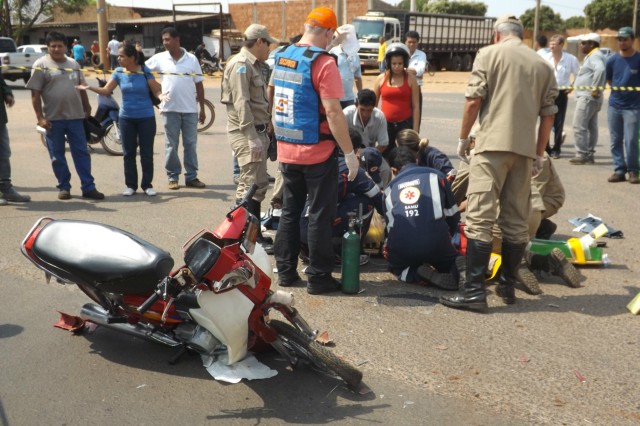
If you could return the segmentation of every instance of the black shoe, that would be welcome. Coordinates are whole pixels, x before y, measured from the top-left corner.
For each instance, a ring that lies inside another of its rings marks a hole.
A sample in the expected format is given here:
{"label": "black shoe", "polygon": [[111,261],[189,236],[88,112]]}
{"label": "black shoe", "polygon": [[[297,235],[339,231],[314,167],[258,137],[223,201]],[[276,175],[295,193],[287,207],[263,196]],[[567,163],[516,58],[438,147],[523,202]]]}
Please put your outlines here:
{"label": "black shoe", "polygon": [[295,277],[290,278],[280,277],[279,275],[279,286],[282,287],[287,287],[298,286],[304,284],[304,282],[298,274],[296,273]]}
{"label": "black shoe", "polygon": [[458,290],[458,284],[455,280],[452,274],[448,273],[441,273],[434,269],[431,265],[427,264],[423,264],[417,268],[416,275],[423,281],[428,284],[435,286],[444,290]]}
{"label": "black shoe", "polygon": [[515,295],[515,289],[513,284],[507,284],[499,283],[496,288],[496,294],[502,298],[505,304],[515,304],[516,300]]}
{"label": "black shoe", "polygon": [[92,191],[85,193],[82,194],[82,198],[97,200],[102,200],[105,198],[104,194],[100,192],[96,189],[92,190]]}
{"label": "black shoe", "polygon": [[10,188],[4,191],[2,191],[2,198],[9,202],[27,202],[31,201],[31,197],[27,195],[23,195],[19,193],[12,187],[10,187]]}
{"label": "black shoe", "polygon": [[316,295],[338,291],[341,287],[341,283],[329,274],[325,276],[321,277],[314,277],[314,280],[307,283],[307,291],[309,294]]}
{"label": "black shoe", "polygon": [[273,255],[274,253],[273,239],[269,237],[264,237],[260,235],[259,235],[257,239],[257,243],[260,244],[268,255]]}
{"label": "black shoe", "polygon": [[543,219],[540,224],[536,232],[535,237],[539,239],[549,240],[555,232],[557,228],[556,224],[548,219]]}
{"label": "black shoe", "polygon": [[274,183],[275,181],[275,177],[271,177],[273,176],[267,174],[268,178],[268,180],[270,183]]}
{"label": "black shoe", "polygon": [[206,185],[197,178],[185,182],[186,187],[197,188],[201,189],[206,187]]}
{"label": "black shoe", "polygon": [[535,274],[523,263],[520,267],[518,271],[519,280],[518,283],[523,288],[520,288],[530,295],[539,295],[543,293],[538,280]]}
{"label": "black shoe", "polygon": [[553,248],[549,255],[548,254],[550,273],[561,278],[569,287],[576,288],[580,288],[580,278],[579,273],[575,267],[567,259],[563,252],[559,248]]}
{"label": "black shoe", "polygon": [[483,289],[481,292],[473,293],[473,294],[466,292],[459,292],[451,296],[440,296],[440,303],[444,305],[452,308],[476,311],[484,311],[488,309],[485,293]]}

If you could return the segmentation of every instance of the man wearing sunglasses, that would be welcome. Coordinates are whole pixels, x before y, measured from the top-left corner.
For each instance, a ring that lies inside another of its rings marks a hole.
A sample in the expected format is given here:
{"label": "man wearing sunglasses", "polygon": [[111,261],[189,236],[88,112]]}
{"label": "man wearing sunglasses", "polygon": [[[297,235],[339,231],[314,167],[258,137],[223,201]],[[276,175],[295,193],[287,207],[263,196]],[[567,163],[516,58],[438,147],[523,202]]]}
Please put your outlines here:
{"label": "man wearing sunglasses", "polygon": [[[240,52],[229,60],[225,68],[222,81],[221,102],[227,106],[227,132],[232,151],[240,166],[240,173],[236,191],[236,201],[241,200],[254,182],[258,185],[258,189],[248,204],[248,210],[260,219],[261,204],[268,189],[267,160],[267,151],[270,141],[268,135],[271,130],[271,118],[266,89],[267,85],[261,64],[267,60],[270,50],[270,44],[277,44],[278,40],[271,37],[264,25],[251,24],[244,33],[244,42]],[[273,254],[273,241],[259,233],[258,240],[268,254]]]}
{"label": "man wearing sunglasses", "polygon": [[580,47],[582,52],[586,56],[574,82],[576,101],[573,123],[575,142],[576,155],[569,160],[571,164],[578,165],[593,164],[595,149],[598,139],[598,114],[603,104],[602,88],[605,84],[605,68],[606,58],[600,49],[600,35],[593,33],[581,35]]}
{"label": "man wearing sunglasses", "polygon": [[615,169],[613,175],[609,177],[608,182],[622,182],[626,180],[626,173],[629,172],[629,182],[633,184],[639,184],[638,136],[640,128],[640,53],[636,52],[633,46],[635,35],[632,27],[624,27],[619,29],[617,36],[619,52],[610,57],[606,64],[606,80],[613,89],[609,98],[608,119],[611,153]]}

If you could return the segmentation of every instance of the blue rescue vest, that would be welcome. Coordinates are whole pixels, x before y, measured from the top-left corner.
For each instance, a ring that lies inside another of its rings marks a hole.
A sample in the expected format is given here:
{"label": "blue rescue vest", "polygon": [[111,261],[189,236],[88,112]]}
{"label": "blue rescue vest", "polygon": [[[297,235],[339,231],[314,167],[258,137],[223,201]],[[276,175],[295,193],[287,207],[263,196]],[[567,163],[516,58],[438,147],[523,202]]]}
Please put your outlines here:
{"label": "blue rescue vest", "polygon": [[291,45],[275,56],[275,62],[273,74],[273,81],[275,90],[273,109],[276,138],[281,141],[300,144],[316,144],[321,140],[332,139],[331,135],[320,135],[319,130],[320,122],[326,120],[326,115],[321,118],[319,113],[320,99],[311,79],[311,65],[316,58],[323,54],[328,54],[325,50],[312,46],[299,46]]}

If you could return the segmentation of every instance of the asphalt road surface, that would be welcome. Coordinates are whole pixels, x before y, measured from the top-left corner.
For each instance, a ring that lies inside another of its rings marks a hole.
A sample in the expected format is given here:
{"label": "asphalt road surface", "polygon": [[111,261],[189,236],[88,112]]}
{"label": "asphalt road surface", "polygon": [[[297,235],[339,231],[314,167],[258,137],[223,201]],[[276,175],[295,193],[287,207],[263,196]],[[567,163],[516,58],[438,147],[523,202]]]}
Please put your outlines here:
{"label": "asphalt road surface", "polygon": [[[161,125],[156,140],[154,185],[160,195],[123,197],[122,158],[108,155],[98,146],[91,156],[96,185],[108,198],[100,202],[81,200],[78,177],[72,167],[72,201],[59,201],[47,153],[38,138],[28,92],[14,85],[17,105],[9,112],[14,186],[34,199],[31,203],[1,207],[0,277],[0,423],[4,425],[67,424],[322,424],[442,424],[446,425],[581,424],[639,425],[640,421],[640,319],[624,308],[638,291],[638,227],[636,223],[640,186],[605,181],[612,172],[605,110],[600,113],[600,141],[594,166],[571,166],[567,161],[574,152],[571,125],[574,101],[570,100],[563,157],[555,162],[567,192],[566,204],[553,220],[558,224],[557,240],[577,236],[567,219],[592,213],[603,218],[607,224],[624,231],[624,240],[605,240],[612,267],[582,269],[582,288],[570,289],[554,278],[545,279],[542,296],[531,296],[519,291],[517,305],[504,306],[490,285],[489,314],[454,311],[436,303],[441,290],[398,283],[386,272],[383,259],[375,259],[361,271],[361,295],[308,296],[304,288],[292,288],[298,309],[313,327],[328,331],[337,345],[332,349],[360,367],[372,392],[358,396],[337,382],[304,368],[291,371],[274,353],[258,357],[279,372],[275,378],[229,385],[211,379],[198,357],[188,357],[173,367],[167,364],[173,350],[105,329],[81,337],[53,327],[60,311],[76,314],[88,298],[73,285],[46,284],[43,274],[19,253],[20,241],[40,216],[98,221],[125,229],[171,252],[179,264],[182,244],[201,228],[216,226],[234,200],[230,151],[225,133],[226,114],[219,102],[219,78],[208,79],[206,94],[217,106],[215,125],[199,138],[200,179],[208,185],[204,190],[185,188],[170,192],[164,173]],[[464,74],[440,73],[426,80],[422,130],[433,145],[454,156],[463,102]]]}

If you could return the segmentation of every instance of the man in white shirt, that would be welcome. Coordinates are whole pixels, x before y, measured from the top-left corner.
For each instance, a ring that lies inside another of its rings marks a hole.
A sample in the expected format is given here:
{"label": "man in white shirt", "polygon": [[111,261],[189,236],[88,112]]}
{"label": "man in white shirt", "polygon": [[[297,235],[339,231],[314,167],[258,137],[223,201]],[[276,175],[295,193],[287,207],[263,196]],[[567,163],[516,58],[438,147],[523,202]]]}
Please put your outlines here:
{"label": "man in white shirt", "polygon": [[118,51],[120,47],[120,42],[118,42],[116,35],[113,35],[111,40],[107,43],[107,48],[110,58],[110,66],[112,70],[118,67]]}
{"label": "man in white shirt", "polygon": [[563,128],[566,114],[568,99],[568,95],[572,90],[570,87],[577,76],[580,66],[579,62],[575,56],[563,50],[565,40],[563,36],[557,34],[551,37],[549,45],[550,51],[544,57],[554,69],[558,88],[558,94],[555,103],[558,108],[558,111],[555,116],[553,128],[554,134],[554,143],[552,147],[549,141],[546,149],[547,153],[553,158],[560,158],[561,148],[563,140]]}
{"label": "man in white shirt", "polygon": [[[374,147],[381,153],[385,151],[389,144],[386,119],[381,110],[375,107],[376,101],[375,93],[369,89],[363,89],[357,94],[356,104],[346,107],[343,111],[345,115],[349,128],[358,132],[362,138],[362,142],[365,147]],[[382,164],[379,169],[382,179],[383,187],[389,182],[391,175],[389,164],[383,159]]]}
{"label": "man in white shirt", "polygon": [[[179,189],[178,178],[182,171],[182,167],[178,154],[179,136],[182,132],[184,157],[185,181],[186,187],[204,188],[205,184],[198,179],[197,142],[197,121],[204,122],[205,117],[204,104],[204,92],[202,72],[197,58],[180,46],[180,35],[174,28],[165,28],[162,32],[162,40],[166,51],[157,54],[148,59],[145,64],[152,71],[168,74],[162,76],[162,92],[168,95],[169,99],[163,102],[160,107],[164,122],[166,151],[165,156],[165,166],[169,182],[169,189],[175,190]],[[200,110],[198,115],[198,102],[200,106]],[[173,74],[189,74],[187,75],[171,75]]]}
{"label": "man in white shirt", "polygon": [[[419,103],[420,109],[420,116],[419,120],[421,120],[422,115],[423,95],[422,96],[423,75],[426,69],[427,59],[426,53],[419,49],[418,46],[420,38],[420,34],[415,31],[408,31],[405,35],[405,45],[409,48],[410,56],[409,64],[407,68],[407,71],[415,75],[420,89]],[[420,126],[420,121],[418,124],[418,129]]]}

